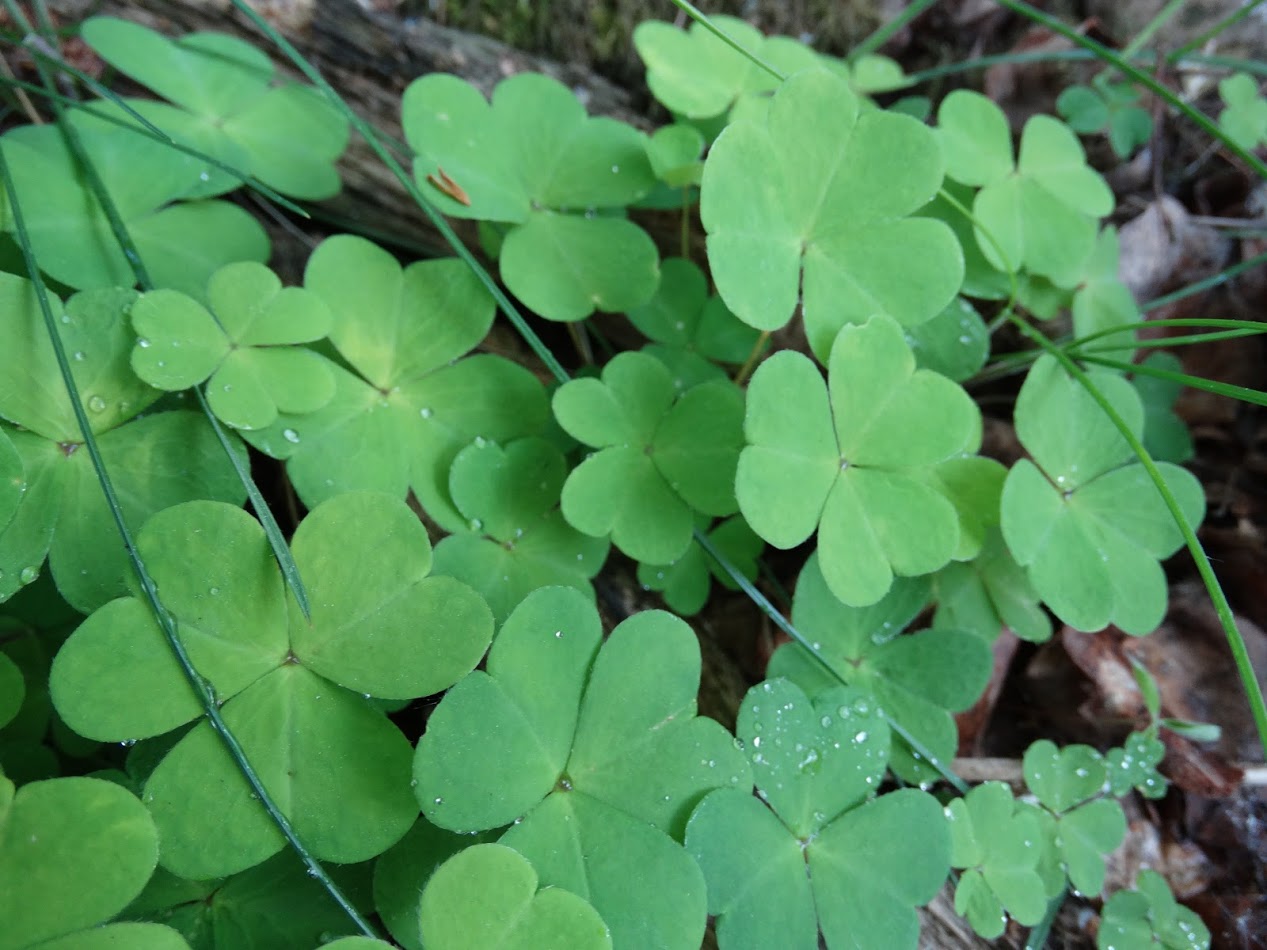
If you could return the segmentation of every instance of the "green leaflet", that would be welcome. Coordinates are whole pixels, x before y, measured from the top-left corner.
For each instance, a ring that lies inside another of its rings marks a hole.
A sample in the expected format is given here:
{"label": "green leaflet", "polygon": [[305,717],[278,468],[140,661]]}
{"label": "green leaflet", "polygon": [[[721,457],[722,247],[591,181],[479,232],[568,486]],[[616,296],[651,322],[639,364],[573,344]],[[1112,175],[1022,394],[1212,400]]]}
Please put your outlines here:
{"label": "green leaflet", "polygon": [[[413,698],[442,690],[475,666],[491,638],[493,618],[478,595],[450,578],[427,578],[431,552],[424,529],[402,501],[375,494],[346,494],[317,508],[303,521],[293,540],[294,555],[313,602],[311,624],[285,596],[281,578],[259,524],[239,509],[208,502],[175,506],[149,519],[137,542],[194,665],[215,689],[226,721],[307,846],[321,858],[346,863],[370,859],[407,831],[416,810],[408,790],[409,743],[367,698]],[[49,685],[59,712],[78,733],[115,741],[158,735],[197,718],[202,710],[146,607],[136,598],[115,600],[89,617],[63,646],[53,665]],[[283,840],[208,723],[200,723],[183,737],[145,782],[145,799],[163,836],[162,865],[182,876],[197,879],[226,875],[261,862],[283,846]],[[358,790],[355,820],[340,805],[350,788]]]}
{"label": "green leaflet", "polygon": [[277,276],[263,265],[247,262],[228,265],[211,276],[206,292],[210,310],[178,291],[158,290],[144,294],[131,306],[132,323],[139,337],[130,362],[139,377],[156,388],[175,392],[207,381],[207,400],[213,411],[225,423],[239,429],[260,429],[274,422],[279,410],[301,414],[320,410],[334,394],[334,379],[326,359],[297,345],[321,339],[329,332],[332,317],[321,299],[303,288],[283,288]]}
{"label": "green leaflet", "polygon": [[390,254],[363,238],[343,235],[329,238],[309,257],[304,287],[322,300],[334,317],[328,339],[353,371],[334,369],[334,395],[320,410],[305,414],[282,411],[271,425],[244,435],[253,446],[287,462],[287,471],[305,504],[313,506],[342,492],[359,490],[382,491],[402,498],[412,489],[431,517],[447,530],[460,530],[467,523],[448,495],[448,473],[459,450],[478,436],[502,442],[541,431],[548,413],[543,386],[528,371],[502,358],[485,354],[462,358],[484,338],[493,320],[493,301],[466,266],[456,259],[417,262],[403,269]]}
{"label": "green leaflet", "polygon": [[[287,195],[310,200],[329,198],[338,193],[341,181],[333,165],[348,144],[348,122],[315,89],[290,82],[272,88],[273,68],[268,56],[248,43],[220,33],[192,33],[174,41],[138,24],[110,17],[95,17],[82,24],[81,36],[107,62],[169,100],[175,106],[129,99],[128,105],[179,142],[197,149]],[[238,180],[216,169],[200,168],[199,185],[190,190],[190,197],[206,197],[236,188]],[[95,109],[125,115],[111,104],[93,104]]]}
{"label": "green leaflet", "polygon": [[542,586],[571,586],[594,598],[589,581],[602,567],[610,542],[582,534],[567,524],[557,506],[566,474],[566,462],[560,449],[544,439],[532,437],[509,442],[505,448],[480,438],[459,452],[450,471],[449,489],[457,508],[468,521],[469,533],[453,534],[441,540],[435,549],[435,573],[452,576],[470,585],[483,596],[500,624],[529,593]]}
{"label": "green leaflet", "polygon": [[810,359],[788,350],[764,361],[750,382],[744,430],[746,442],[736,475],[736,493],[743,515],[758,534],[777,548],[790,548],[807,540],[818,529],[819,559],[832,592],[845,603],[862,606],[879,601],[897,576],[913,576],[935,571],[956,556],[972,557],[974,550],[961,550],[961,512],[934,469],[976,449],[980,438],[980,411],[961,388],[936,373],[918,369],[896,321],[879,315],[863,325],[843,328],[831,349],[826,386]]}
{"label": "green leaflet", "polygon": [[825,71],[806,71],[784,82],[761,117],[732,122],[717,140],[706,161],[701,194],[701,218],[708,235],[708,259],[721,297],[738,317],[757,329],[772,330],[785,326],[800,301],[810,344],[817,357],[826,360],[838,330],[847,323],[860,323],[877,313],[886,313],[905,325],[916,325],[933,317],[952,300],[963,278],[963,255],[950,229],[933,219],[908,217],[932,198],[943,180],[943,159],[932,132],[911,118],[880,111],[864,111],[845,81]]}
{"label": "green leaflet", "polygon": [[[728,589],[737,590],[738,586],[704,550],[697,542],[693,541],[685,554],[669,565],[638,564],[637,578],[644,589],[660,591],[667,605],[680,616],[689,616],[699,612],[707,601],[713,576]],[[758,572],[757,560],[764,548],[764,543],[740,516],[734,516],[719,523],[707,532],[709,539],[730,563],[750,580],[754,580]]]}
{"label": "green leaflet", "polygon": [[[121,128],[85,127],[80,132],[86,150],[109,193],[154,284],[200,297],[211,274],[230,261],[265,261],[270,253],[267,235],[255,219],[236,205],[215,201],[185,201],[198,182],[204,165],[195,159]],[[133,286],[136,279],[132,266],[117,243],[101,205],[84,187],[82,175],[60,131],[53,125],[16,127],[0,138],[26,222],[29,240],[42,270],[57,281],[77,289]]]}
{"label": "green leaflet", "polygon": [[1220,81],[1218,89],[1225,106],[1218,119],[1220,128],[1241,147],[1251,150],[1267,137],[1267,103],[1260,94],[1255,80],[1245,73],[1237,73]]}
{"label": "green leaflet", "polygon": [[601,379],[577,379],[561,386],[552,398],[555,416],[566,433],[597,450],[569,475],[562,491],[562,514],[577,531],[596,537],[610,536],[616,547],[633,558],[651,564],[668,564],[683,556],[690,544],[695,512],[721,517],[736,512],[733,479],[741,441],[742,392],[727,380],[696,385],[679,396],[667,369],[650,355],[629,352],[618,355],[605,366]]}
{"label": "green leaflet", "polygon": [[[427,818],[444,829],[478,831],[518,821],[502,840],[529,857],[544,883],[558,885],[591,901],[611,929],[614,947],[645,947],[653,934],[672,947],[697,947],[704,925],[704,890],[695,864],[668,835],[680,836],[691,809],[707,790],[723,786],[751,788],[749,766],[720,725],[694,715],[700,663],[695,637],[681,620],[660,612],[642,612],[619,626],[600,648],[601,629],[597,612],[582,594],[569,588],[544,588],[527,597],[505,622],[488,657],[487,672],[475,671],[445,694],[418,746],[414,767],[417,797]],[[643,867],[644,873],[630,877],[629,866]]]}
{"label": "green leaflet", "polygon": [[[777,78],[725,43],[698,22],[692,22],[686,31],[660,21],[647,21],[638,25],[633,34],[634,45],[647,67],[647,83],[653,95],[668,109],[689,119],[710,119],[724,114],[741,95],[773,91],[779,83]],[[787,37],[767,37],[747,22],[731,16],[718,15],[710,17],[711,22],[742,47],[787,75],[823,64],[824,59],[807,46]]]}
{"label": "green leaflet", "polygon": [[[1034,459],[1019,461],[1008,474],[1002,497],[1002,533],[1015,559],[1028,569],[1034,588],[1059,618],[1079,630],[1094,631],[1111,623],[1137,636],[1151,632],[1163,618],[1167,596],[1165,579],[1158,561],[1181,547],[1182,538],[1162,498],[1118,431],[1080,385],[1065,374],[1053,358],[1044,356],[1033,366],[1017,400],[1015,416],[1018,437]],[[1137,435],[1143,430],[1143,408],[1131,384],[1112,373],[1091,371],[1089,377]],[[1191,525],[1198,525],[1204,512],[1204,493],[1194,475],[1171,464],[1161,462],[1159,467]]]}
{"label": "green leaflet", "polygon": [[553,886],[537,890],[539,879],[530,862],[518,852],[498,843],[472,845],[449,859],[434,873],[422,894],[420,912],[422,936],[428,946],[437,950],[530,950],[550,945],[580,950],[608,950],[612,945],[611,934],[600,916],[586,900],[567,890]]}
{"label": "green leaflet", "polygon": [[1176,902],[1165,879],[1155,871],[1144,869],[1139,872],[1136,891],[1118,890],[1105,904],[1096,944],[1099,950],[1133,946],[1158,946],[1171,950],[1203,950],[1210,945],[1211,935],[1201,918],[1194,912]]}
{"label": "green leaflet", "polygon": [[[46,556],[61,594],[80,611],[90,611],[123,592],[128,564],[64,387],[31,283],[21,278],[0,273],[0,326],[8,343],[0,352],[0,417],[23,429],[6,431],[24,469],[26,489],[17,509],[0,532],[0,601],[36,579]],[[118,492],[125,519],[135,527],[156,510],[199,497],[240,504],[245,492],[205,419],[189,411],[161,412],[135,418],[154,403],[160,394],[134,377],[127,360],[135,341],[126,316],[137,295],[130,290],[104,289],[78,293],[64,305],[51,298],[74,378],[106,464]]]}
{"label": "green leaflet", "polygon": [[417,154],[413,170],[420,186],[445,214],[511,225],[501,246],[501,275],[511,292],[537,313],[554,320],[576,321],[598,310],[621,311],[648,301],[658,283],[658,254],[648,235],[617,212],[649,192],[655,184],[642,133],[612,119],[587,117],[583,104],[565,86],[542,75],[522,73],[499,83],[490,104],[477,89],[455,76],[435,73],[413,81],[402,96],[402,123],[407,141]]}
{"label": "green leaflet", "polygon": [[[932,629],[901,636],[904,629],[928,603],[929,585],[921,579],[898,579],[887,595],[874,605],[859,608],[843,605],[832,595],[819,568],[819,555],[812,555],[798,580],[793,603],[792,622],[850,686],[870,695],[889,717],[909,731],[931,753],[944,763],[954,756],[958,734],[950,712],[964,710],[974,703],[988,680],[992,664],[988,643],[973,633],[952,629]],[[813,698],[839,683],[818,665],[802,646],[785,643],[773,655],[766,674],[787,677]],[[895,739],[889,758],[890,767],[909,782],[935,781],[937,771]]]}
{"label": "green leaflet", "polygon": [[750,690],[739,712],[738,737],[750,751],[761,802],[741,790],[724,788],[710,793],[696,809],[687,828],[687,847],[699,862],[709,886],[709,912],[718,916],[718,941],[723,950],[770,947],[811,948],[818,946],[820,929],[829,946],[915,947],[920,927],[914,907],[931,899],[946,879],[951,843],[937,800],[918,790],[902,790],[871,799],[872,790],[884,772],[889,730],[872,703],[855,690],[837,686],[811,702],[795,685],[775,678]]}
{"label": "green leaflet", "polygon": [[1033,116],[1026,124],[1015,161],[1007,119],[999,107],[978,93],[958,89],[943,100],[938,112],[938,135],[943,150],[947,177],[980,188],[972,206],[980,249],[992,266],[1008,272],[1023,269],[1066,288],[1076,283],[1083,263],[1093,249],[1099,220],[1113,209],[1113,195],[1100,175],[1088,166],[1080,142],[1066,125],[1046,115]]}
{"label": "green leaflet", "polygon": [[[99,779],[79,777],[29,783],[15,791],[11,780],[0,775],[0,918],[4,924],[0,947],[16,950],[92,928],[115,916],[141,890],[156,866],[159,839],[152,819],[134,795],[119,786]],[[178,941],[127,943],[140,949],[183,946]],[[97,946],[84,942],[67,942],[64,946]]]}

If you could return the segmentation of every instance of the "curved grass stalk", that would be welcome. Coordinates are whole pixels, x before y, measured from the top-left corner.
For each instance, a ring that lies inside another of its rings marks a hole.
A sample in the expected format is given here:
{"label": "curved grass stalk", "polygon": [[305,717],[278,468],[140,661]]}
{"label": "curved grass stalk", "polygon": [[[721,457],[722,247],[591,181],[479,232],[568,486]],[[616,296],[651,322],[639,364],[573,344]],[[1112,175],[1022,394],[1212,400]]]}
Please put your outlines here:
{"label": "curved grass stalk", "polygon": [[1112,66],[1135,82],[1147,88],[1198,126],[1230,152],[1247,164],[1261,178],[1267,179],[1267,165],[1252,152],[1236,143],[1210,118],[1184,101],[1162,83],[1121,56],[1087,36],[1082,35],[1059,20],[1039,10],[1022,0],[996,0],[999,4],[1064,37],[1091,52],[1102,61]]}
{"label": "curved grass stalk", "polygon": [[1130,363],[1112,359],[1078,353],[1074,353],[1074,358],[1093,364],[1136,374],[1162,379],[1193,388],[1260,406],[1267,406],[1267,392],[1206,379],[1145,364]]}
{"label": "curved grass stalk", "polygon": [[858,59],[875,51],[900,30],[935,4],[939,0],[916,0],[907,5],[894,17],[856,45],[852,49],[846,58],[847,62],[853,63]]}
{"label": "curved grass stalk", "polygon": [[730,47],[779,81],[785,80],[786,76],[778,69],[767,63],[756,54],[741,45],[722,29],[712,22],[710,18],[687,0],[670,0],[674,5],[694,21],[712,33]]}
{"label": "curved grass stalk", "polygon": [[222,717],[212,684],[196,670],[177,632],[175,620],[160,601],[155,584],[137,549],[133,535],[124,518],[118,497],[106,467],[74,379],[69,359],[58,331],[50,299],[31,246],[20,204],[3,152],[0,148],[0,180],[3,184],[14,226],[16,241],[22,252],[70,403],[114,523],[139,582],[143,594],[168,644],[196,695],[212,728],[220,738],[260,802],[313,877],[319,881],[365,935],[375,937],[377,933],[302,843],[249,761],[243,748]]}
{"label": "curved grass stalk", "polygon": [[[1216,274],[1166,295],[1156,298],[1141,305],[1140,310],[1147,312],[1226,283],[1243,273],[1251,269],[1267,263],[1267,251],[1224,269]],[[1165,325],[1164,321],[1150,321],[1150,324],[1156,326]]]}
{"label": "curved grass stalk", "polygon": [[1263,0],[1247,0],[1236,10],[1222,20],[1209,30],[1175,50],[1165,58],[1168,63],[1173,63],[1183,58],[1193,50],[1199,48],[1229,27],[1251,13],[1265,1]]}

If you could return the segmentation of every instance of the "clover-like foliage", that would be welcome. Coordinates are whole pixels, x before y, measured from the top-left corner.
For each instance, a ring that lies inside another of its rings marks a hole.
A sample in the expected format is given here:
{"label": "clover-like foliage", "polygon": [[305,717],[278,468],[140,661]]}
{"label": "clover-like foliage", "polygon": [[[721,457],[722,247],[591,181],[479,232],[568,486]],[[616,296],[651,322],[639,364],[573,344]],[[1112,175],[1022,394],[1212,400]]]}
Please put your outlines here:
{"label": "clover-like foliage", "polygon": [[116,784],[96,778],[79,777],[30,782],[15,791],[14,782],[0,775],[0,921],[5,922],[0,942],[5,948],[46,947],[128,946],[143,950],[177,950],[188,946],[172,929],[153,923],[122,923],[97,927],[119,913],[144,887],[157,865],[158,835],[148,812],[133,794]]}
{"label": "clover-like foliage", "polygon": [[743,321],[764,331],[784,327],[800,302],[810,346],[825,361],[840,327],[885,312],[907,326],[930,319],[952,300],[963,278],[963,256],[947,225],[925,217],[907,217],[933,198],[943,179],[942,153],[929,129],[909,117],[877,110],[867,111],[842,78],[816,69],[793,76],[780,87],[766,110],[727,126],[709,153],[702,182],[701,211],[713,277],[725,304]]}
{"label": "clover-like foliage", "polygon": [[[1116,229],[1107,226],[1099,235],[1092,253],[1083,264],[1083,273],[1071,305],[1074,331],[1077,336],[1084,336],[1138,322],[1143,318],[1132,294],[1119,277],[1120,247]],[[1097,345],[1114,345],[1128,348],[1135,339],[1133,331],[1120,331],[1105,340],[1097,341]]]}
{"label": "clover-like foliage", "polygon": [[[1166,581],[1158,560],[1172,554],[1182,543],[1181,534],[1158,491],[1118,430],[1091,396],[1050,357],[1042,357],[1030,371],[1014,408],[1017,435],[1034,460],[1019,460],[1007,476],[1002,498],[1002,532],[1012,554],[1028,571],[1037,592],[1060,619],[1079,630],[1094,631],[1112,623],[1131,634],[1147,634],[1161,622],[1167,599]],[[1142,432],[1144,416],[1139,398],[1129,382],[1111,373],[1092,371],[1088,376],[1137,437]],[[1204,494],[1195,476],[1169,462],[1158,465],[1189,524],[1195,528],[1204,513]]]}
{"label": "clover-like foliage", "polygon": [[875,316],[863,325],[842,328],[831,349],[826,385],[812,360],[790,350],[774,354],[761,365],[750,382],[744,427],[746,442],[736,475],[736,493],[742,512],[755,532],[777,548],[791,548],[807,540],[817,528],[819,558],[830,589],[843,602],[860,607],[878,601],[892,585],[894,575],[915,576],[935,571],[955,557],[972,557],[977,529],[964,532],[953,489],[938,480],[937,468],[977,449],[980,438],[980,412],[962,388],[934,372],[918,369],[899,325],[890,317]]}
{"label": "clover-like foliage", "polygon": [[697,866],[669,835],[680,838],[689,813],[708,790],[726,786],[751,790],[750,766],[721,725],[694,715],[701,660],[694,635],[681,619],[653,610],[625,620],[604,643],[596,608],[572,588],[542,588],[525,599],[504,623],[488,656],[486,671],[474,671],[450,690],[437,707],[418,746],[414,767],[417,795],[425,817],[442,828],[475,832],[515,822],[500,840],[529,858],[544,884],[562,887],[592,902],[612,931],[614,947],[698,947],[705,923],[704,888]]}
{"label": "clover-like foliage", "polygon": [[1235,143],[1246,149],[1256,148],[1260,143],[1267,140],[1267,102],[1260,93],[1256,82],[1246,73],[1238,73],[1219,81],[1219,92],[1225,106],[1218,119],[1220,127]]}
{"label": "clover-like foliage", "polygon": [[611,950],[611,933],[591,904],[571,891],[557,886],[538,889],[539,878],[531,863],[517,851],[502,844],[488,843],[471,846],[445,862],[433,875],[422,894],[420,909],[421,932],[427,947],[437,950],[506,950],[510,948],[563,947],[579,950]]}
{"label": "clover-like foliage", "polygon": [[1083,262],[1094,248],[1099,219],[1113,209],[1113,196],[1103,178],[1087,165],[1084,150],[1067,125],[1049,116],[1037,115],[1028,120],[1022,134],[1018,157],[1014,157],[1010,129],[1002,109],[975,91],[957,90],[945,98],[938,111],[939,132],[948,177],[980,189],[972,205],[980,248],[993,267],[1008,271],[1026,270],[1067,288],[1076,282]]}
{"label": "clover-like foliage", "polygon": [[[820,570],[820,559],[814,554],[806,564],[798,580],[793,602],[793,625],[812,642],[844,682],[872,696],[886,715],[903,727],[944,765],[954,754],[958,734],[950,712],[966,709],[976,700],[989,678],[991,659],[987,641],[972,633],[945,627],[900,635],[929,601],[929,585],[924,579],[899,579],[880,602],[865,608],[847,607],[831,594]],[[839,683],[798,644],[784,644],[773,655],[767,674],[792,679],[813,698]],[[912,782],[936,780],[936,770],[896,738],[888,761],[894,770]]]}
{"label": "clover-like foliage", "polygon": [[[293,82],[271,87],[274,70],[270,58],[257,47],[234,37],[214,32],[192,33],[173,41],[138,24],[111,17],[95,17],[82,24],[82,38],[108,63],[167,99],[172,104],[130,99],[127,105],[168,135],[283,193],[305,199],[325,199],[337,194],[341,182],[333,165],[348,143],[348,122],[316,89]],[[200,186],[190,197],[203,197],[233,189],[240,182],[223,171],[203,166]]]}
{"label": "clover-like foliage", "polygon": [[718,296],[708,294],[706,277],[698,266],[685,258],[669,258],[662,262],[660,284],[653,298],[646,305],[630,309],[627,315],[636,328],[652,341],[642,349],[661,360],[674,375],[674,384],[680,391],[702,382],[725,378],[725,373],[718,363],[741,363],[750,356],[758,340],[758,332],[735,318]]}
{"label": "clover-like foliage", "polygon": [[[137,542],[192,662],[223,704],[223,715],[266,785],[309,848],[321,858],[347,863],[365,860],[387,848],[407,831],[416,813],[408,787],[410,743],[367,699],[418,697],[444,689],[476,665],[492,637],[492,616],[478,594],[451,578],[427,578],[431,553],[425,530],[403,502],[377,493],[343,494],[311,512],[293,536],[294,555],[312,600],[311,622],[289,600],[263,531],[245,512],[219,503],[196,502],[169,508],[148,520]],[[134,596],[113,601],[88,618],[62,646],[50,676],[50,690],[61,717],[79,734],[108,741],[124,741],[162,734],[200,717],[202,709],[146,605]],[[146,781],[144,798],[163,837],[162,865],[184,878],[219,877],[258,864],[286,845],[207,721],[200,723],[179,740]],[[359,805],[353,814],[342,807],[354,787]]]}
{"label": "clover-like foliage", "polygon": [[1134,788],[1147,798],[1160,799],[1166,794],[1168,783],[1156,768],[1165,756],[1165,747],[1157,734],[1157,727],[1155,723],[1145,730],[1133,732],[1126,738],[1121,748],[1110,749],[1105,755],[1110,791],[1116,796],[1124,796]]}
{"label": "clover-like foliage", "polygon": [[958,297],[929,321],[906,329],[906,338],[920,368],[931,370],[960,383],[974,376],[984,365],[990,351],[990,333],[978,312],[965,298]]}
{"label": "clover-like foliage", "polygon": [[1013,558],[996,526],[990,529],[980,551],[971,561],[951,563],[935,575],[936,626],[971,631],[992,642],[1005,626],[1022,639],[1042,643],[1051,637],[1052,625],[1026,572]]}
{"label": "clover-like foliage", "polygon": [[571,586],[593,597],[590,580],[601,568],[610,547],[606,538],[591,538],[568,525],[558,507],[567,470],[562,451],[543,438],[531,437],[508,443],[505,448],[480,438],[459,452],[450,471],[449,488],[456,507],[468,521],[469,532],[450,535],[436,545],[434,572],[463,580],[483,596],[500,624],[529,593],[543,586]]}
{"label": "clover-like foliage", "polygon": [[1210,946],[1211,934],[1198,914],[1176,902],[1164,877],[1153,870],[1143,869],[1139,874],[1135,890],[1121,890],[1112,895],[1105,904],[1097,940],[1099,950],[1139,947],[1160,948],[1164,950],[1203,950]]}
{"label": "clover-like foliage", "polygon": [[631,557],[650,564],[669,564],[682,556],[690,545],[695,512],[719,517],[733,514],[738,508],[734,492],[734,475],[742,439],[743,393],[728,381],[707,382],[679,394],[666,367],[650,355],[631,352],[618,355],[605,366],[601,379],[576,379],[560,387],[552,398],[555,415],[563,429],[579,441],[598,450],[571,472],[562,490],[562,512],[569,523],[579,531],[597,537],[610,535],[615,546]]}
{"label": "clover-like foliage", "polygon": [[[0,273],[0,332],[6,343],[0,350],[0,418],[17,427],[6,432],[21,461],[25,483],[19,506],[0,531],[0,602],[36,579],[46,556],[60,593],[76,608],[87,613],[122,592],[127,562],[64,385],[31,282]],[[136,295],[129,290],[105,289],[79,292],[65,304],[50,296],[57,327],[94,434],[116,488],[126,521],[135,529],[155,510],[200,497],[240,504],[245,493],[211,428],[200,415],[184,411],[156,412],[137,419],[161,394],[134,376],[127,359],[136,341],[125,316]]]}
{"label": "clover-like foliage", "polygon": [[[237,261],[265,261],[270,254],[268,238],[259,223],[241,207],[222,201],[185,202],[199,183],[206,164],[125,129],[103,126],[81,128],[81,141],[154,285],[200,296],[211,274],[225,264]],[[85,188],[83,174],[61,131],[53,125],[15,127],[0,139],[23,214],[28,240],[43,272],[67,286],[78,289],[132,286],[136,281],[133,265],[117,242],[109,220],[96,197]],[[73,117],[75,125],[86,125],[82,117]],[[6,229],[14,226],[6,213]]]}
{"label": "clover-like foliage", "polygon": [[352,371],[334,369],[335,395],[318,412],[304,414],[281,412],[273,425],[243,434],[253,445],[274,457],[287,460],[287,471],[301,498],[311,507],[341,492],[356,490],[384,491],[402,498],[412,490],[431,517],[447,530],[462,530],[468,521],[455,508],[448,492],[449,470],[458,452],[478,436],[501,442],[541,431],[549,412],[543,387],[530,372],[500,357],[482,354],[460,359],[483,339],[493,320],[493,301],[468,268],[455,258],[416,262],[403,269],[389,253],[360,237],[341,235],[326,239],[310,257],[305,274],[305,287],[321,299],[334,317],[329,340]]}
{"label": "clover-like foliage", "polygon": [[952,843],[951,865],[962,870],[955,892],[955,911],[968,919],[977,933],[990,940],[1002,935],[1008,916],[1027,926],[1033,926],[1042,919],[1047,909],[1048,901],[1043,879],[1038,870],[1039,861],[1046,846],[1038,818],[1028,809],[1019,810],[1010,790],[1001,782],[988,782],[974,788],[961,798],[952,800],[946,808]]}
{"label": "clover-like foliage", "polygon": [[1086,894],[1098,895],[1103,887],[1105,870],[1103,857],[1119,845],[1126,834],[1126,821],[1120,805],[1114,800],[1098,797],[1108,778],[1103,756],[1087,745],[1072,745],[1059,749],[1049,740],[1039,740],[1028,747],[1023,760],[1023,771],[1026,783],[1046,811],[1033,808],[1044,826],[1044,834],[1053,842],[1071,886]]}
{"label": "clover-like foliage", "polygon": [[[1173,406],[1184,386],[1179,382],[1138,372],[1131,381],[1143,404],[1144,412],[1144,446],[1155,459],[1180,464],[1192,458],[1194,454],[1193,440],[1186,424],[1175,412]],[[1173,353],[1154,351],[1140,363],[1145,366],[1173,373],[1182,373],[1182,363]]]}
{"label": "clover-like foliage", "polygon": [[408,142],[417,154],[413,169],[420,185],[444,213],[508,225],[500,251],[501,275],[508,288],[530,308],[551,320],[581,320],[595,310],[620,311],[644,303],[654,293],[658,277],[658,254],[649,236],[618,212],[651,190],[655,182],[641,132],[609,118],[589,118],[577,97],[561,83],[541,75],[524,73],[499,82],[490,104],[476,88],[454,76],[434,73],[414,81],[402,97],[402,123]]}
{"label": "clover-like foliage", "polygon": [[[725,114],[741,95],[768,92],[776,88],[779,82],[773,75],[726,43],[696,21],[684,30],[665,22],[647,21],[636,27],[633,36],[634,45],[647,67],[647,84],[653,95],[670,111],[689,119],[711,119]],[[824,64],[824,59],[804,44],[787,37],[766,37],[749,23],[734,17],[721,15],[710,17],[710,22],[746,50],[787,75]]]}
{"label": "clover-like foliage", "polygon": [[297,345],[322,339],[331,330],[331,314],[321,299],[305,288],[282,288],[280,279],[264,265],[247,262],[227,265],[213,275],[205,292],[209,307],[175,290],[156,290],[143,294],[131,307],[132,324],[139,338],[130,362],[139,377],[160,390],[179,391],[207,381],[207,401],[218,418],[237,429],[258,429],[273,423],[279,410],[301,414],[315,411],[328,403],[334,392],[334,378],[329,363],[317,353]]}
{"label": "clover-like foliage", "polygon": [[1141,94],[1130,82],[1114,82],[1107,78],[1107,73],[1094,78],[1092,86],[1072,85],[1063,90],[1057,99],[1056,107],[1072,129],[1081,134],[1105,132],[1114,151],[1120,159],[1127,159],[1139,148],[1147,144],[1152,134],[1153,126],[1151,114],[1140,104]]}
{"label": "clover-like foliage", "polygon": [[744,790],[725,788],[709,793],[690,818],[686,842],[708,881],[709,911],[718,917],[717,934],[721,950],[778,946],[799,950],[818,947],[820,930],[829,947],[916,947],[920,927],[914,907],[930,900],[946,880],[951,846],[946,824],[935,798],[911,788],[873,798],[873,792],[884,773],[889,729],[870,700],[856,690],[838,686],[811,700],[792,683],[776,678],[751,689],[740,708],[737,735],[750,752],[760,801]]}

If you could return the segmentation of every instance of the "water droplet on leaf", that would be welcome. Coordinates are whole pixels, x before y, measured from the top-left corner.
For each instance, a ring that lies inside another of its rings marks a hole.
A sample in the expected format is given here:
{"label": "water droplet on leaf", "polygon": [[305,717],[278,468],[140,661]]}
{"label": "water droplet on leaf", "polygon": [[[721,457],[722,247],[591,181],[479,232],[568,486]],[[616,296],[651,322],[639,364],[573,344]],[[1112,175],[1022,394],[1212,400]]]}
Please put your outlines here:
{"label": "water droplet on leaf", "polygon": [[298,444],[300,441],[300,435],[294,430],[289,428],[285,428],[282,433],[284,439],[293,444]]}

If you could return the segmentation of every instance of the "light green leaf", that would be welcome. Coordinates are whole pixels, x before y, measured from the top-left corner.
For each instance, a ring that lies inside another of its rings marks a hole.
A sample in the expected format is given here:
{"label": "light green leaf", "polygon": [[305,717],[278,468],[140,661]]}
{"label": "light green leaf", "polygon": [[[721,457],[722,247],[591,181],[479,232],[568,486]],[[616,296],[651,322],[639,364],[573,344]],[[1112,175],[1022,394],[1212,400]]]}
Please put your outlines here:
{"label": "light green leaf", "polygon": [[538,888],[538,876],[529,861],[516,851],[502,844],[477,844],[455,855],[437,869],[422,894],[420,910],[422,936],[434,950],[528,950],[548,946],[601,950],[612,947],[611,934],[596,910],[578,895],[557,887]]}
{"label": "light green leaf", "polygon": [[1116,947],[1141,946],[1160,946],[1170,950],[1205,950],[1210,944],[1211,936],[1204,922],[1196,913],[1176,902],[1165,879],[1152,869],[1142,869],[1139,874],[1136,891],[1119,890],[1105,904],[1097,940],[1098,950],[1111,950]]}
{"label": "light green leaf", "polygon": [[877,313],[887,313],[906,326],[927,321],[950,302],[963,277],[963,257],[949,228],[931,219],[906,217],[932,198],[942,181],[942,158],[931,132],[911,118],[879,111],[860,113],[857,98],[843,79],[824,71],[808,71],[790,78],[776,93],[764,118],[731,122],[714,145],[706,162],[701,195],[701,217],[708,234],[709,260],[720,295],[739,318],[760,330],[774,330],[786,324],[800,300],[812,350],[825,360],[839,329],[847,323],[859,323]]}
{"label": "light green leaf", "polygon": [[155,868],[159,844],[154,823],[136,797],[118,785],[98,779],[78,777],[28,783],[15,792],[12,782],[0,775],[0,918],[4,923],[0,946],[16,950],[95,926],[115,916],[142,888]]}
{"label": "light green leaf", "polygon": [[1267,103],[1259,93],[1256,81],[1246,73],[1237,73],[1219,82],[1219,94],[1226,106],[1220,114],[1218,120],[1221,129],[1241,147],[1252,150],[1267,137]]}

